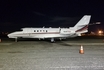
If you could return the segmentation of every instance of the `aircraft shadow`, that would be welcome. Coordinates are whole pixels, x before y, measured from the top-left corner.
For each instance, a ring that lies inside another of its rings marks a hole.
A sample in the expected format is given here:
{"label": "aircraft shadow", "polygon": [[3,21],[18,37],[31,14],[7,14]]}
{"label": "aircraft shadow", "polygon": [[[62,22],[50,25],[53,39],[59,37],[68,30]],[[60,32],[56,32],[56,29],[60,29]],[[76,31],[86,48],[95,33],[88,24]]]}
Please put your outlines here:
{"label": "aircraft shadow", "polygon": [[62,41],[57,41],[56,44],[63,46],[73,46]]}

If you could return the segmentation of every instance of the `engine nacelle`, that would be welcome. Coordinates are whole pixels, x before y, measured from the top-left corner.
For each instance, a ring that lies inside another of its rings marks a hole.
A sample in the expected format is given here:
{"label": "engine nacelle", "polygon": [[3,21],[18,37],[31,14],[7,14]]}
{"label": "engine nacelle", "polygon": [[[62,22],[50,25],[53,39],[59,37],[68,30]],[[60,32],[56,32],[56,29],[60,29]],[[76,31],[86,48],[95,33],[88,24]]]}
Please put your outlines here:
{"label": "engine nacelle", "polygon": [[60,34],[74,34],[76,32],[68,29],[61,29],[60,32]]}

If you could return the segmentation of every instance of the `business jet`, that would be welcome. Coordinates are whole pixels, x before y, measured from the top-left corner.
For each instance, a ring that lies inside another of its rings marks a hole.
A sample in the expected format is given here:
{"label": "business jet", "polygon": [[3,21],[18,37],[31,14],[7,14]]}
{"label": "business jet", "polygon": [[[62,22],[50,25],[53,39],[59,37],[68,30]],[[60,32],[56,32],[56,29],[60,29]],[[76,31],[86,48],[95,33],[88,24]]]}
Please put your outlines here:
{"label": "business jet", "polygon": [[59,28],[61,27],[57,28],[51,28],[53,27],[45,28],[46,27],[38,28],[22,28],[22,31],[19,31],[13,32],[7,35],[9,38],[15,38],[17,40],[19,38],[31,38],[46,39],[50,39],[51,42],[55,42],[54,38],[55,40],[56,38],[62,40],[60,39],[68,38],[72,37],[81,36],[81,33],[84,33],[88,32],[88,26],[90,21],[91,15],[84,15],[81,19],[74,27],[64,28]]}

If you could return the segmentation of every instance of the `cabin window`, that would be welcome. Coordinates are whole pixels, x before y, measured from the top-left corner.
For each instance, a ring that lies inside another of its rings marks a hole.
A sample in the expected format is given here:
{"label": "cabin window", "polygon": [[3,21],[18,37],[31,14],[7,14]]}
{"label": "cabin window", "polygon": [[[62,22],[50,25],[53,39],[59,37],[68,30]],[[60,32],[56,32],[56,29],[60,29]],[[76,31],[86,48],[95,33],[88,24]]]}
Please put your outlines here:
{"label": "cabin window", "polygon": [[47,33],[47,30],[46,31]]}
{"label": "cabin window", "polygon": [[33,31],[36,32],[36,30]]}
{"label": "cabin window", "polygon": [[42,31],[41,29],[40,32]]}
{"label": "cabin window", "polygon": [[39,30],[36,31],[39,32]]}

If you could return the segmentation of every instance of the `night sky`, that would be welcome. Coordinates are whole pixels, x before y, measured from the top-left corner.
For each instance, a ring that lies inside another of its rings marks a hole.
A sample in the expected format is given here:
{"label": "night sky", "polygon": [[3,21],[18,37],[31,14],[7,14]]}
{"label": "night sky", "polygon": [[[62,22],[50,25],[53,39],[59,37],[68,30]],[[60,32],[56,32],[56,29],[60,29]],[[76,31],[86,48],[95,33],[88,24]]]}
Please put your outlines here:
{"label": "night sky", "polygon": [[99,29],[103,29],[104,31],[103,25],[104,27],[104,4],[103,0],[89,0],[91,1],[85,0],[67,0],[30,0],[1,0],[0,3],[0,32],[11,32],[16,30],[20,30],[20,28],[27,27],[44,27],[42,26],[49,27],[72,27],[85,15],[91,15],[91,19],[90,24],[93,23],[98,22],[102,22],[100,23],[102,24],[98,25],[89,26],[89,31],[95,31]]}

